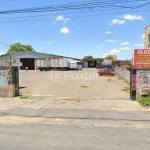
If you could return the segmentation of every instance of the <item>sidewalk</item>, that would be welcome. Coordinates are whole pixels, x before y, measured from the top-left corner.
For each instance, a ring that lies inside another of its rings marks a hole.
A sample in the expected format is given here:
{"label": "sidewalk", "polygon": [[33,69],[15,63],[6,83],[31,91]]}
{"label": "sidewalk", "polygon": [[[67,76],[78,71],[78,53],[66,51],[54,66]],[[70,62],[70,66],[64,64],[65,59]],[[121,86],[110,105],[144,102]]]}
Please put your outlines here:
{"label": "sidewalk", "polygon": [[0,110],[15,109],[22,108],[26,108],[37,109],[44,108],[48,109],[49,108],[53,109],[57,108],[70,109],[87,109],[106,110],[125,111],[150,111],[150,108],[145,108],[141,106],[140,105],[138,102],[129,100],[130,99],[116,99],[98,98],[91,98],[93,99],[85,98],[62,98],[44,97],[40,97],[36,96],[29,99],[20,99],[19,97],[15,98],[0,98]]}

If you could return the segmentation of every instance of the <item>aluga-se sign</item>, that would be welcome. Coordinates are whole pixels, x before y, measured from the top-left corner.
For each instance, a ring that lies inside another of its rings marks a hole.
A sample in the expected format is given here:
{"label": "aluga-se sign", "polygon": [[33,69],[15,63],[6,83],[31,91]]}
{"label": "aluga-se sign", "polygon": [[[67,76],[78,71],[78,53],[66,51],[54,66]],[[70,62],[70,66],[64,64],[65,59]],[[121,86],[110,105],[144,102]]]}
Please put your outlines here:
{"label": "aluga-se sign", "polygon": [[135,49],[134,52],[134,68],[150,68],[150,49]]}
{"label": "aluga-se sign", "polygon": [[150,49],[139,49],[138,51],[137,49],[137,54],[150,54]]}

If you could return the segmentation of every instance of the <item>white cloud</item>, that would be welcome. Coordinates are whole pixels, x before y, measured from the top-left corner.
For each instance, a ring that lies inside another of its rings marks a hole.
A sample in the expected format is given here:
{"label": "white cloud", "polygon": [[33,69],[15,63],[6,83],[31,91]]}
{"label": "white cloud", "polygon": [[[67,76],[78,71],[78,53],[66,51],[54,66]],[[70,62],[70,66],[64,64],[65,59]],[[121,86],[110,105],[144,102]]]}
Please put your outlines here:
{"label": "white cloud", "polygon": [[145,39],[145,35],[143,34],[141,35],[143,39]]}
{"label": "white cloud", "polygon": [[102,49],[102,47],[101,46],[97,46],[98,49]]}
{"label": "white cloud", "polygon": [[106,40],[106,42],[113,43],[117,43],[119,41],[115,40]]}
{"label": "white cloud", "polygon": [[101,56],[104,58],[108,56],[108,53],[106,53]]}
{"label": "white cloud", "polygon": [[52,43],[48,42],[46,43],[49,45]]}
{"label": "white cloud", "polygon": [[109,53],[114,53],[112,54],[116,53],[120,53],[120,51],[116,49],[114,49]]}
{"label": "white cloud", "polygon": [[135,44],[132,46],[140,47],[144,47],[144,44],[138,43],[139,44]]}
{"label": "white cloud", "polygon": [[69,29],[67,27],[63,27],[62,29],[61,27],[60,33],[67,34],[69,33]]}
{"label": "white cloud", "polygon": [[112,25],[116,24],[120,25],[125,23],[125,20],[123,20],[115,19],[111,21],[110,25]]}
{"label": "white cloud", "polygon": [[126,50],[124,51],[129,50],[132,48],[126,47],[122,47],[118,49],[122,50]]}
{"label": "white cloud", "polygon": [[65,22],[69,21],[70,19],[69,18],[65,18],[64,21]]}
{"label": "white cloud", "polygon": [[119,44],[121,45],[129,45],[129,42],[123,42],[121,43]]}
{"label": "white cloud", "polygon": [[61,16],[57,16],[56,19],[58,21],[63,21],[64,20],[64,16],[60,15]]}
{"label": "white cloud", "polygon": [[56,21],[63,21],[65,23],[71,19],[67,18],[66,18],[62,15],[56,17]]}
{"label": "white cloud", "polygon": [[74,51],[71,50],[70,53],[70,55],[74,55]]}
{"label": "white cloud", "polygon": [[0,52],[0,55],[6,54],[7,53]]}
{"label": "white cloud", "polygon": [[111,34],[113,32],[108,31],[104,32],[107,34]]}
{"label": "white cloud", "polygon": [[126,20],[144,20],[144,18],[140,15],[136,15],[126,14],[128,15],[124,15],[123,18]]}

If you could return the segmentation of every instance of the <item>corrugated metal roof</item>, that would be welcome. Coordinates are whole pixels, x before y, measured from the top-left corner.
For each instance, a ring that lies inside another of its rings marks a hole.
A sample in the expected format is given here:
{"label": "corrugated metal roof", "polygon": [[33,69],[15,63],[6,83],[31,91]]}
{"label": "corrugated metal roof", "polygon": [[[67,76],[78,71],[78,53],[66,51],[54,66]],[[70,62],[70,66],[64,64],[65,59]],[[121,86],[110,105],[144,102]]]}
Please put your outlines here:
{"label": "corrugated metal roof", "polygon": [[[25,51],[23,52],[18,52],[11,55],[11,60],[14,60],[22,58],[40,58],[38,59],[45,58],[43,59],[50,58],[59,58],[57,57],[70,58],[76,60],[80,60],[80,59],[68,57],[62,56],[51,54],[42,53],[36,52]],[[9,62],[10,60],[10,55],[8,55],[0,58],[0,62]]]}
{"label": "corrugated metal roof", "polygon": [[15,53],[11,55],[12,59],[15,58],[49,58],[52,56],[49,54],[36,52],[24,51],[25,52],[21,52]]}

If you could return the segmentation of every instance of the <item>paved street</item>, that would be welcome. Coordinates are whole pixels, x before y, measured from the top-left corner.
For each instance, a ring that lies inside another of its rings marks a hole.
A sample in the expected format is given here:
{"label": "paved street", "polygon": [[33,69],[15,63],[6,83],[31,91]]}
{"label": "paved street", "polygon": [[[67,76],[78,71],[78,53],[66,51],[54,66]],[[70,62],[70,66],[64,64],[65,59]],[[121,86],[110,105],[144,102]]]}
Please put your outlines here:
{"label": "paved street", "polygon": [[[4,99],[0,99],[1,106],[0,117],[0,149],[5,150],[24,150],[28,149],[33,150],[54,150],[66,149],[81,150],[86,149],[90,150],[92,149],[97,150],[101,149],[110,150],[125,150],[129,149],[144,150],[148,150],[150,145],[150,114],[150,109],[141,107],[137,102],[126,100],[101,100],[97,101],[91,100],[91,103],[95,104],[96,102],[99,107],[84,105],[87,101],[81,99],[78,105],[75,105],[78,103],[73,103],[72,104],[73,100],[67,101],[64,105],[62,100],[59,101],[55,100],[58,107],[54,107],[52,100],[44,99],[40,100],[34,99],[25,100],[27,99],[11,99],[8,98]],[[113,106],[114,101],[118,105]],[[124,109],[122,104],[122,103],[124,103]],[[45,108],[47,104],[49,107]],[[126,106],[129,109],[125,109]],[[128,107],[130,105],[133,107]]]}
{"label": "paved street", "polygon": [[110,150],[125,150],[129,149],[144,150],[149,150],[150,143],[150,139],[149,136],[150,132],[148,131],[142,131],[122,129],[118,128],[119,129],[111,128],[96,128],[92,127],[88,128],[86,127],[82,128],[77,126],[67,126],[59,125],[61,126],[56,125],[52,126],[53,125],[29,124],[22,124],[20,125],[1,125],[0,128],[1,135],[0,136],[0,149],[3,150],[25,150],[29,149],[32,150],[61,150],[59,149],[66,150],[84,150],[82,149],[92,150],[90,149],[97,150],[101,149]]}

